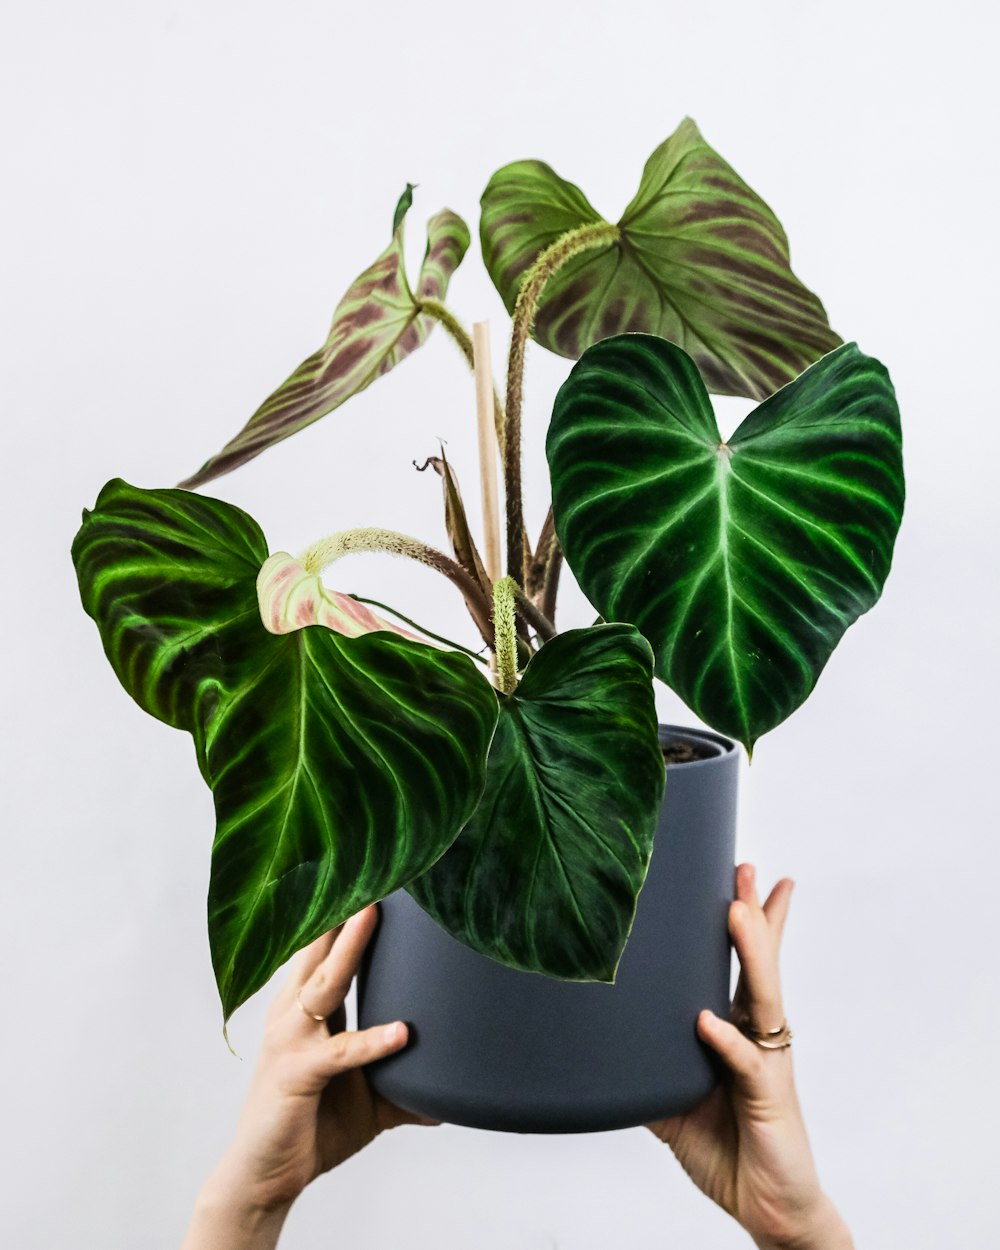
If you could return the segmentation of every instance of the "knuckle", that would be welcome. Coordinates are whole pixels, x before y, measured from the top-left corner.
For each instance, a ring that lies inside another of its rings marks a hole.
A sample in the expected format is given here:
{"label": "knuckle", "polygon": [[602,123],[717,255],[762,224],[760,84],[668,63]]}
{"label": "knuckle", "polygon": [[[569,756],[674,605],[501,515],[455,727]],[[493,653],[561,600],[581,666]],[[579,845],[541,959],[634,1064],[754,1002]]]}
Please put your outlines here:
{"label": "knuckle", "polygon": [[348,1057],[350,1052],[349,1037],[344,1033],[335,1034],[330,1040],[329,1051],[331,1060],[338,1065],[344,1063]]}

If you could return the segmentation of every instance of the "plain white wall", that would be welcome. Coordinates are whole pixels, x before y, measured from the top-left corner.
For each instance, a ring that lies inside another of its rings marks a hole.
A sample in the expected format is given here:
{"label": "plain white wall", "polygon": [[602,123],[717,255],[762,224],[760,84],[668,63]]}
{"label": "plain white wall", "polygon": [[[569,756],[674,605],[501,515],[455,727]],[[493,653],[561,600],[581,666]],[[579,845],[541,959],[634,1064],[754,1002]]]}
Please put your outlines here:
{"label": "plain white wall", "polygon": [[[783,965],[802,1096],[824,1180],[863,1246],[994,1246],[997,1001],[993,930],[1000,865],[996,847],[996,278],[995,10],[970,4],[642,3],[374,3],[37,2],[6,15],[0,76],[3,136],[2,324],[4,508],[2,960],[0,1241],[19,1248],[176,1246],[198,1187],[232,1129],[256,1048],[267,991],[238,1015],[232,1031],[242,1064],[222,1043],[203,918],[213,814],[187,739],[143,715],[117,685],[78,601],[68,550],[81,512],[111,475],[146,486],[170,485],[222,446],[271,388],[320,342],[341,291],[388,241],[393,206],[407,179],[418,183],[408,249],[418,261],[425,218],[447,204],[476,226],[478,196],[492,170],[513,158],[542,157],[614,217],[633,194],[645,158],[687,113],[783,219],[799,275],[823,297],[835,327],[889,364],[903,409],[910,500],[884,602],[846,636],[808,705],[761,743],[743,782],[740,849],[768,881],[788,872],[798,880]],[[291,1216],[282,1246],[567,1247],[744,1247],[748,1239],[690,1185],[667,1151],[642,1130],[583,1138],[520,1138],[449,1128],[393,1133],[307,1193]],[[401,528],[442,543],[438,483],[410,468],[444,437],[460,474],[475,477],[470,384],[454,349],[440,332],[420,353],[333,416],[209,488],[255,514],[277,550],[361,523]],[[429,623],[467,634],[450,586],[417,569],[368,557],[343,566],[341,587],[385,597]],[[542,439],[551,397],[569,365],[533,349],[528,360],[527,489],[533,527],[546,506]],[[473,246],[449,301],[466,321],[490,317],[498,362],[507,344],[503,311]],[[585,604],[569,596],[564,620],[586,622]],[[692,718],[664,691],[663,716]],[[747,405],[719,405],[732,422]]]}

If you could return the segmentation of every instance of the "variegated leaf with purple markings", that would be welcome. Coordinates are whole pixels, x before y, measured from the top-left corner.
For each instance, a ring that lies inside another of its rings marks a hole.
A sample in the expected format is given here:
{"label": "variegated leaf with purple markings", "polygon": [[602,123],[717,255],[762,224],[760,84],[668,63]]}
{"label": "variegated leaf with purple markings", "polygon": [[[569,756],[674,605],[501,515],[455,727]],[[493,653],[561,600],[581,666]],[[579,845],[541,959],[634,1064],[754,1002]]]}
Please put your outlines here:
{"label": "variegated leaf with purple markings", "polygon": [[469,229],[461,218],[449,210],[441,211],[427,222],[428,241],[415,292],[410,287],[405,270],[403,239],[404,219],[412,201],[412,185],[408,185],[396,208],[391,242],[379,258],[354,281],[336,308],[325,344],[302,362],[290,377],[262,403],[238,435],[181,485],[188,488],[199,486],[246,463],[271,446],[321,418],[370,385],[425,342],[434,325],[434,318],[420,310],[424,300],[443,300],[452,274],[461,262],[469,245]]}
{"label": "variegated leaf with purple markings", "polygon": [[[620,219],[618,241],[577,255],[556,272],[543,290],[533,331],[536,341],[556,353],[575,360],[594,342],[625,332],[647,332],[674,341],[695,360],[708,388],[716,393],[764,399],[840,343],[818,298],[791,272],[786,234],[771,209],[704,140],[694,122],[688,118],[647,160],[638,191]],[[482,197],[481,240],[485,264],[509,311],[513,312],[521,280],[538,255],[567,231],[603,220],[580,190],[540,161],[519,161],[495,172]]]}

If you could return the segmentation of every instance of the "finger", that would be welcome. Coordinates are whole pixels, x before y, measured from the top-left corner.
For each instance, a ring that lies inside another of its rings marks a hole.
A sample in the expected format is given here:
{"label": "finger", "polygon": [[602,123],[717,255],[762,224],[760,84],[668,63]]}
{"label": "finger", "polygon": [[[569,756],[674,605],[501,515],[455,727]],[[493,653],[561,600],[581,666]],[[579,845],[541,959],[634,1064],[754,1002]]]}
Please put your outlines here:
{"label": "finger", "polygon": [[300,988],[329,954],[339,929],[333,929],[323,934],[297,953],[293,959],[289,984],[294,989]]}
{"label": "finger", "polygon": [[775,938],[761,909],[754,909],[742,900],[736,900],[730,906],[729,929],[740,963],[740,976],[736,1000],[740,1008],[748,1013],[756,1028],[764,1030],[780,1027],[784,1019]]}
{"label": "finger", "polygon": [[407,1026],[401,1020],[391,1024],[376,1026],[358,1031],[345,1031],[331,1037],[317,1048],[315,1062],[316,1070],[328,1079],[346,1071],[357,1068],[396,1052],[406,1045],[408,1038]]}
{"label": "finger", "polygon": [[738,1029],[730,1023],[721,1019],[709,1010],[704,1010],[698,1015],[697,1026],[698,1036],[716,1052],[733,1075],[744,1084],[744,1088],[751,1094],[760,1086],[763,1069],[764,1053]]}
{"label": "finger", "polygon": [[756,885],[756,867],[749,863],[743,863],[736,869],[736,898],[753,908],[760,908]]}
{"label": "finger", "polygon": [[342,1005],[365,948],[377,925],[378,915],[376,906],[370,906],[349,919],[340,929],[328,953],[301,988],[300,1000],[309,1014],[329,1016]]}
{"label": "finger", "polygon": [[795,882],[788,878],[783,878],[775,884],[763,906],[763,910],[768,920],[769,925],[779,945],[781,940]]}

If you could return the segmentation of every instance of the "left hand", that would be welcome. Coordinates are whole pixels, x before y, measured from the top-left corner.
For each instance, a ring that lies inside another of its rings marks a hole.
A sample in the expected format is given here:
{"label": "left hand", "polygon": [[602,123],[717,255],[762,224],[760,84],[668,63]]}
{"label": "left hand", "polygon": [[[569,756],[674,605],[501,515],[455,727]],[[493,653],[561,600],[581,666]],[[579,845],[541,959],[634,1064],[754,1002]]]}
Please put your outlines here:
{"label": "left hand", "polygon": [[[728,1069],[727,1078],[692,1110],[647,1126],[668,1145],[699,1188],[740,1223],[762,1250],[838,1250],[852,1247],[851,1234],[819,1183],[795,1087],[790,1049],[762,1049],[734,1025],[705,1010],[697,1017],[697,1035],[718,1053]],[[729,910],[729,928],[742,968],[733,1006],[736,1015],[746,1014],[759,1031],[780,1029],[785,1019],[778,964],[779,948],[792,890],[790,879],[779,880],[763,904],[759,903],[754,866],[743,863],[736,872],[736,898]]]}
{"label": "left hand", "polygon": [[344,1001],[363,952],[378,922],[377,907],[370,906],[296,955],[290,978],[269,1009],[260,1056],[233,1142],[213,1176],[213,1182],[264,1212],[287,1208],[315,1177],[333,1168],[367,1145],[383,1130],[399,1125],[435,1123],[397,1108],[372,1090],[361,1067],[399,1050],[408,1042],[407,1026],[399,1021],[358,1031],[345,1031]]}

